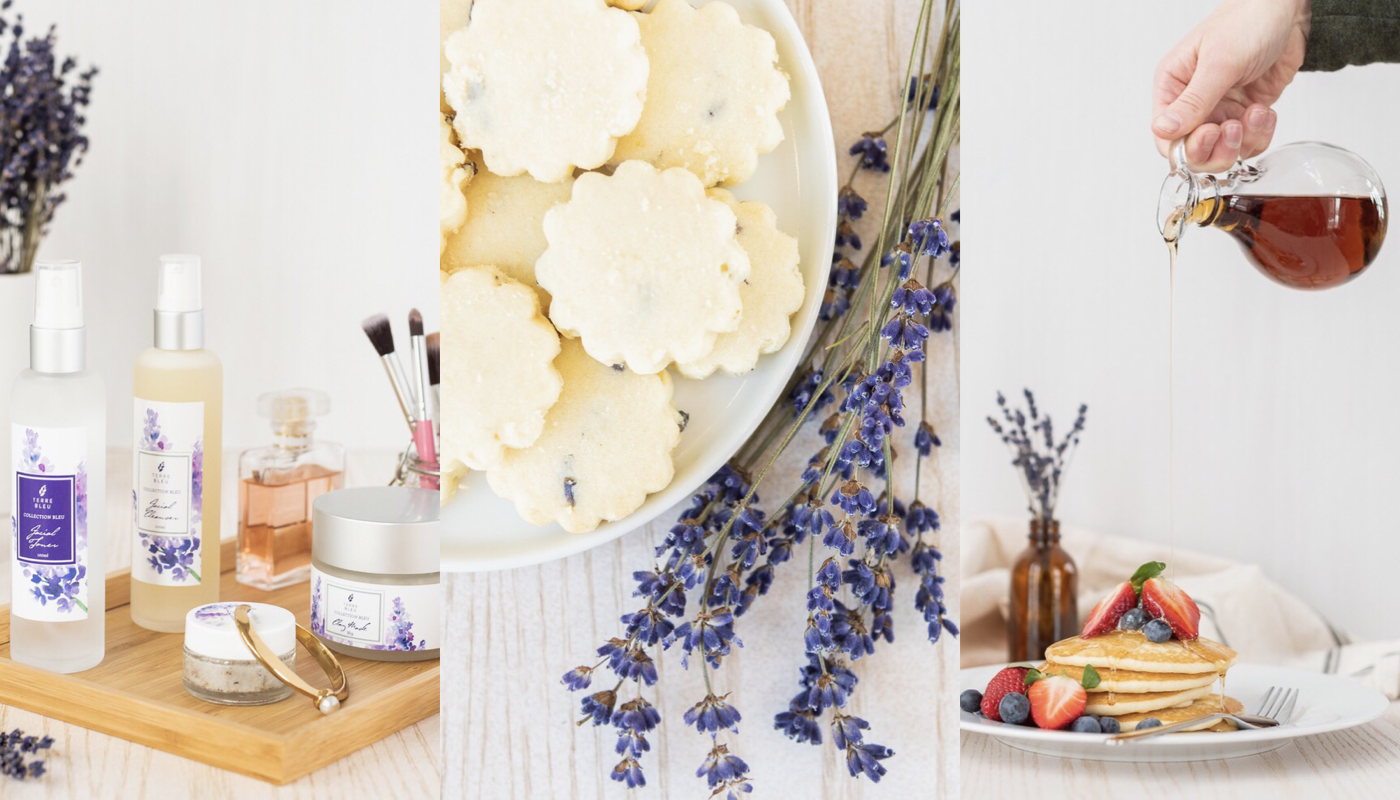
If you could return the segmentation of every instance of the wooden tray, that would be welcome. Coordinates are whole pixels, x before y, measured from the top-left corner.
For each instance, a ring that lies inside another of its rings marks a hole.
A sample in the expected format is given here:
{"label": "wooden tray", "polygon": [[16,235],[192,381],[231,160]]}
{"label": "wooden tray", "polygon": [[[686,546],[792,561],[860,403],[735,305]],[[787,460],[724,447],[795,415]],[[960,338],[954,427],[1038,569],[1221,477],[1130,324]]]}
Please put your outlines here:
{"label": "wooden tray", "polygon": [[[129,611],[129,572],[124,570],[107,575],[106,658],[96,668],[80,673],[61,675],[10,661],[10,607],[0,605],[0,702],[276,784],[286,784],[439,712],[439,661],[380,663],[338,655],[349,679],[350,697],[340,710],[328,716],[316,712],[308,698],[298,694],[274,704],[248,707],[222,706],[196,700],[183,689],[183,635],[152,632],[131,622]],[[221,574],[221,600],[266,602],[292,609],[302,625],[309,623],[309,588],[304,583],[267,593],[238,583],[231,570]],[[302,648],[298,648],[297,671],[315,686],[328,685],[322,670]],[[236,561],[232,542],[225,542],[221,562],[231,567]]]}

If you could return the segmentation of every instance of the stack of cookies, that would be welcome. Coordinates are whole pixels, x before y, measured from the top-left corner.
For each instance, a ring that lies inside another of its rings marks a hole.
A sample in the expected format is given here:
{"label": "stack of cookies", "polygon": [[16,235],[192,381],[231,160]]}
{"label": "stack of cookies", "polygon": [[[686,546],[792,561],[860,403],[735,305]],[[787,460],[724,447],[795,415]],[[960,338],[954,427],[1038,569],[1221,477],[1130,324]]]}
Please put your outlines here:
{"label": "stack of cookies", "polygon": [[804,294],[796,241],[780,229],[773,211],[759,202],[740,202],[722,188],[747,180],[784,137],[777,115],[790,97],[773,38],[719,0],[696,7],[685,0],[660,0],[644,14],[633,0],[477,0],[463,11],[458,0],[444,0],[441,121],[442,443],[446,493],[454,471],[483,470],[493,491],[513,502],[523,519],[580,533],[629,514],[672,480],[672,456],[688,417],[673,406],[670,369],[687,378],[744,373],[785,343]]}
{"label": "stack of cookies", "polygon": [[[1237,714],[1244,709],[1239,701],[1222,695],[1225,673],[1236,660],[1236,651],[1200,636],[1189,642],[1174,638],[1160,643],[1150,641],[1141,630],[1119,630],[1090,638],[1074,637],[1057,642],[1046,650],[1046,663],[1039,668],[1045,674],[1064,674],[1079,682],[1086,666],[1092,666],[1101,678],[1097,687],[1089,692],[1084,714],[1116,718],[1122,731],[1134,730],[1142,722],[1154,719],[1165,725],[1224,710]],[[1200,725],[1190,730],[1234,730],[1229,721]]]}

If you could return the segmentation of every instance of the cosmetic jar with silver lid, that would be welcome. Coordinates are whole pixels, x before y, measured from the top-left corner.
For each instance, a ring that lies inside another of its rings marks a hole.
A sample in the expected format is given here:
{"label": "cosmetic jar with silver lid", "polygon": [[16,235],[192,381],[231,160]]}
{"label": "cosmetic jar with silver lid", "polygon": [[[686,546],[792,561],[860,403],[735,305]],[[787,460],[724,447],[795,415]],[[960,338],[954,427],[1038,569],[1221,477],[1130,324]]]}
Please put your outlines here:
{"label": "cosmetic jar with silver lid", "polygon": [[[270,672],[242,640],[234,622],[234,611],[241,604],[233,602],[220,602],[198,606],[187,613],[185,623],[183,682],[187,691],[199,700],[226,705],[258,705],[276,702],[289,697],[293,690]],[[288,669],[294,667],[296,659],[296,625],[293,613],[281,607],[259,603],[249,603],[252,626]]]}
{"label": "cosmetic jar with silver lid", "polygon": [[419,661],[439,657],[439,492],[399,486],[345,488],[319,496],[313,504],[311,587],[311,631],[333,651],[358,658],[386,661]]}

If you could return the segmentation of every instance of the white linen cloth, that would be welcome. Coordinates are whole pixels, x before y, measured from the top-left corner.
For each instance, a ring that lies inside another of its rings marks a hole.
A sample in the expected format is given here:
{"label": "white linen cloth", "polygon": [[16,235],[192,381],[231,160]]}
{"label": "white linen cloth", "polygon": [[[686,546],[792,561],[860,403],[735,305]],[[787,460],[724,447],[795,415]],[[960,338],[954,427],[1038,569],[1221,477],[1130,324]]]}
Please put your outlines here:
{"label": "white linen cloth", "polygon": [[[1114,585],[1127,579],[1141,564],[1154,560],[1168,562],[1168,576],[1194,599],[1202,610],[1201,635],[1223,642],[1240,653],[1240,661],[1276,664],[1346,676],[1381,692],[1392,700],[1400,699],[1400,641],[1352,642],[1310,607],[1267,577],[1259,567],[1183,550],[1170,554],[1162,544],[1100,534],[1069,526],[1061,526],[1061,544],[1073,558],[1079,570],[1079,610],[1082,618]],[[1006,628],[1011,563],[1027,544],[1027,518],[988,517],[964,524],[961,537],[961,666],[966,667],[1005,662],[1007,655]]]}

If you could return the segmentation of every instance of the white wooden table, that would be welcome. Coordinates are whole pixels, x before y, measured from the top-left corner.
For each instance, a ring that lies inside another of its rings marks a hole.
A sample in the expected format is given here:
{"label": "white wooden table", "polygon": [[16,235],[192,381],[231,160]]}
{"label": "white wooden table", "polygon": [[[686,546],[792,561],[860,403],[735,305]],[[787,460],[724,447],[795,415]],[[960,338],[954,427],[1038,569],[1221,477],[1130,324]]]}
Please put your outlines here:
{"label": "white wooden table", "polygon": [[[284,787],[277,786],[19,709],[0,705],[0,730],[24,729],[28,734],[47,734],[57,740],[45,764],[49,772],[41,780],[20,782],[0,777],[0,796],[8,800],[63,800],[70,798],[271,798],[355,799],[367,797],[423,799],[436,796],[439,785],[439,717],[431,717]],[[131,451],[113,450],[108,452],[108,570],[129,568],[131,554],[130,520]],[[347,464],[347,485],[383,484],[393,474],[393,453],[353,454]],[[237,494],[236,454],[224,454],[222,532],[226,537],[235,532]],[[9,568],[0,570],[0,596],[8,596]]]}
{"label": "white wooden table", "polygon": [[1304,739],[1268,754],[1228,760],[1163,764],[1131,764],[1057,759],[1010,749],[989,736],[961,734],[962,783],[965,797],[981,799],[1034,797],[1042,800],[1120,797],[1147,798],[1190,798],[1194,800],[1233,800],[1265,796],[1317,800],[1351,800],[1400,797],[1400,704],[1392,704],[1386,716],[1363,727]]}
{"label": "white wooden table", "polygon": [[[593,662],[594,649],[622,629],[617,617],[638,608],[631,572],[652,567],[653,549],[680,512],[675,509],[620,540],[559,562],[504,572],[454,576],[448,581],[443,690],[444,798],[590,798],[630,796],[625,788],[607,777],[616,761],[612,728],[576,727],[578,699],[560,684],[560,675],[576,665]],[[715,688],[745,715],[733,750],[750,765],[755,798],[957,798],[955,681],[959,654],[954,639],[930,646],[922,621],[912,606],[915,583],[901,561],[896,596],[896,644],[882,646],[872,660],[858,662],[854,712],[872,723],[868,738],[896,750],[880,786],[850,778],[826,731],[822,747],[793,743],[772,728],[772,719],[796,692],[805,618],[806,570],[780,568],[774,587],[735,627],[745,646],[725,662]],[[813,52],[832,113],[843,170],[852,163],[844,150],[865,130],[880,128],[894,115],[919,2],[914,0],[788,0]],[[659,659],[660,682],[648,694],[664,718],[643,761],[648,786],[637,797],[706,798],[710,792],[695,773],[709,749],[709,739],[682,725],[681,714],[705,695],[700,673],[683,671],[674,651]],[[941,465],[957,465],[958,433],[955,335],[940,334],[931,355],[930,400],[942,440]],[[957,472],[925,469],[922,498],[936,501],[946,531],[957,531]],[[790,450],[800,461],[818,448],[810,430]],[[857,186],[875,209],[883,183],[865,179]],[[957,566],[956,536],[943,537],[946,568]],[[794,486],[792,465],[774,475],[772,486]],[[913,468],[900,470],[899,495],[908,497]]]}

